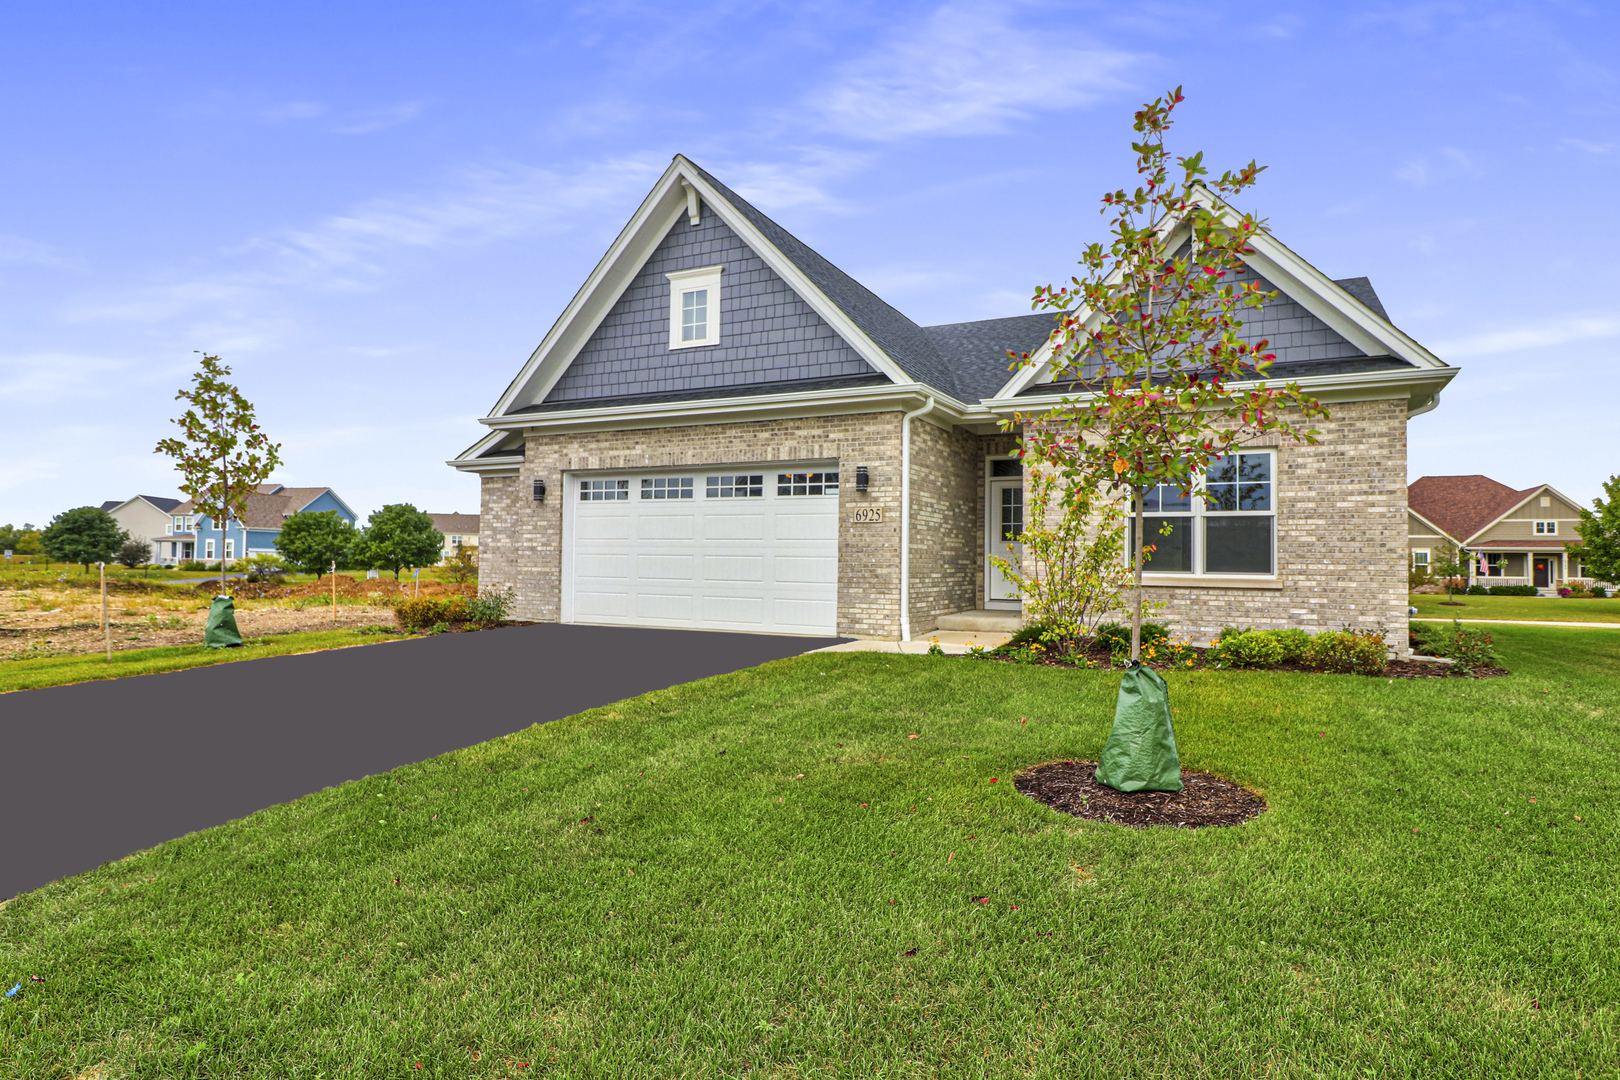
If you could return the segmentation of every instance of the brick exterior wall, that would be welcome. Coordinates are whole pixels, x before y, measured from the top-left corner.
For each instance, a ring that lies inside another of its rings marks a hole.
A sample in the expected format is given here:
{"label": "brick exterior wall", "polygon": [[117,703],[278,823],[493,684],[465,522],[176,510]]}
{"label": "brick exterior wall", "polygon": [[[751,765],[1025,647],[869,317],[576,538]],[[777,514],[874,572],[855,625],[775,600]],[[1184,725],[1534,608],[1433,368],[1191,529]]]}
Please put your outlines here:
{"label": "brick exterior wall", "polygon": [[[1407,405],[1403,399],[1332,404],[1332,419],[1311,424],[1321,432],[1317,446],[1279,445],[1275,438],[1261,438],[1250,445],[1277,448],[1276,509],[1278,588],[1199,587],[1195,585],[1147,588],[1148,598],[1168,605],[1155,619],[1202,646],[1229,625],[1245,629],[1294,627],[1309,631],[1384,628],[1386,642],[1402,656],[1408,652],[1406,445]],[[1026,574],[1033,569],[1026,551]]]}
{"label": "brick exterior wall", "polygon": [[984,454],[980,437],[959,428],[944,429],[923,419],[912,420],[910,609],[912,636],[934,629],[939,616],[979,607],[982,592],[977,590],[983,559],[982,503],[984,495]]}
{"label": "brick exterior wall", "polygon": [[[841,475],[838,556],[838,633],[844,636],[892,638],[899,636],[900,413],[892,412],[587,433],[540,434],[527,437],[526,459],[517,478],[485,478],[480,542],[481,580],[487,586],[510,585],[516,593],[515,618],[551,623],[560,619],[562,506],[564,471],[701,468],[705,466],[837,461]],[[883,509],[883,522],[855,525],[852,511],[867,505]],[[867,465],[871,480],[868,494],[855,491],[855,466]],[[549,494],[542,504],[525,497],[537,477],[545,480]]]}

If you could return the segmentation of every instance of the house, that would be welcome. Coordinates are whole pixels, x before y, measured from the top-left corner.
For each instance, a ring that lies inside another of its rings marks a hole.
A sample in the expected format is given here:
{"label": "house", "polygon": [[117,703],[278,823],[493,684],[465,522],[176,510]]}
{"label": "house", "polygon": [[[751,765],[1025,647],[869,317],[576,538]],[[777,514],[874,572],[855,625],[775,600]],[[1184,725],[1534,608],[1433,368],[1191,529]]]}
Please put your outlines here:
{"label": "house", "polygon": [[475,548],[478,542],[479,524],[479,515],[473,514],[447,513],[449,514],[430,514],[435,529],[444,536],[441,563],[450,559],[464,546]]}
{"label": "house", "polygon": [[1517,490],[1483,475],[1424,476],[1408,487],[1408,545],[1413,569],[1433,565],[1452,548],[1465,553],[1466,579],[1482,585],[1530,585],[1550,596],[1563,581],[1587,578],[1579,558],[1569,556],[1564,545],[1580,542],[1575,527],[1580,520],[1579,505],[1547,484]]}
{"label": "house", "polygon": [[166,497],[138,495],[127,500],[112,500],[101,504],[101,508],[111,514],[121,528],[133,538],[151,544],[152,551],[150,562],[157,563],[163,561],[164,542],[156,538],[165,536],[175,507],[180,504],[180,500]]}
{"label": "house", "polygon": [[[1001,422],[1052,405],[1076,387],[1054,384],[1044,360],[1053,319],[1041,314],[920,327],[703,170],[678,155],[482,421],[488,432],[448,464],[481,479],[480,552],[482,582],[514,589],[516,617],[532,620],[911,639],[959,612],[1020,611],[1019,595],[987,560],[1022,530],[1024,469]],[[1394,326],[1367,278],[1332,280],[1267,233],[1256,238],[1249,271],[1284,295],[1249,317],[1246,333],[1273,341],[1276,377],[1294,380],[1333,409],[1314,447],[1256,439],[1237,464],[1259,484],[1248,508],[1226,513],[1171,492],[1158,505],[1151,528],[1167,522],[1179,538],[1161,551],[1145,581],[1175,629],[1202,641],[1222,626],[1383,627],[1395,648],[1406,647],[1406,421],[1433,406],[1455,371]],[[1033,351],[1036,365],[1009,372],[1007,349]]]}
{"label": "house", "polygon": [[283,521],[294,513],[335,511],[340,518],[352,524],[358,519],[356,513],[328,487],[291,488],[275,483],[260,484],[257,492],[249,495],[243,522],[231,521],[222,532],[208,515],[197,515],[190,499],[174,507],[162,542],[166,545],[162,561],[171,563],[192,559],[214,562],[222,557],[229,559],[276,552],[275,540]]}

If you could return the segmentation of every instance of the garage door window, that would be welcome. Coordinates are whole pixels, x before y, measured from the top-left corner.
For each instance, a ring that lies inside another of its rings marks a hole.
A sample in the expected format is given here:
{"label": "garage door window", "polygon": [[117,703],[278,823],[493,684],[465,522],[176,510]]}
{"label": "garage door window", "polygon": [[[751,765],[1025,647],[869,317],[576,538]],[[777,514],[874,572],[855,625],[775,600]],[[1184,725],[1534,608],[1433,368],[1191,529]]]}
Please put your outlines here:
{"label": "garage door window", "polygon": [[796,496],[834,494],[838,492],[839,476],[836,472],[778,474],[778,496]]}
{"label": "garage door window", "polygon": [[629,482],[627,478],[618,480],[581,480],[580,495],[581,501],[623,501],[629,498]]}
{"label": "garage door window", "polygon": [[733,475],[712,476],[706,477],[706,498],[731,498],[764,497],[763,474]]}
{"label": "garage door window", "polygon": [[659,478],[641,479],[641,499],[690,499],[694,497],[693,478]]}

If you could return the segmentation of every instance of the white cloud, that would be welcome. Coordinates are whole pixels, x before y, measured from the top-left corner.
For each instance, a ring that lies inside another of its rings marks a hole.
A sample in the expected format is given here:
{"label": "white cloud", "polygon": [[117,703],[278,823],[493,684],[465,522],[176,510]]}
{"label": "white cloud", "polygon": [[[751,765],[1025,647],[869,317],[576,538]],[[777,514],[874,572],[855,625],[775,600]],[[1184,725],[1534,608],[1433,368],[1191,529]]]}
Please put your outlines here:
{"label": "white cloud", "polygon": [[425,104],[419,101],[410,101],[378,109],[359,111],[350,119],[332,129],[341,134],[366,134],[388,129],[407,122],[421,113]]}
{"label": "white cloud", "polygon": [[1122,76],[1140,57],[1100,46],[1076,47],[1072,31],[1028,30],[1010,26],[1004,8],[949,2],[927,18],[912,36],[902,38],[844,68],[834,81],[813,93],[805,104],[823,126],[855,138],[883,140],[916,135],[993,133],[1036,112],[1076,108],[1097,100],[1103,92],[1123,87]]}
{"label": "white cloud", "polygon": [[1604,143],[1597,143],[1585,140],[1573,138],[1566,138],[1562,141],[1567,145],[1591,154],[1604,155],[1612,152],[1620,145],[1612,142]]}
{"label": "white cloud", "polygon": [[1483,174],[1483,170],[1466,151],[1453,147],[1445,147],[1432,154],[1419,155],[1410,159],[1395,171],[1396,178],[1418,187],[1460,179],[1477,177]]}
{"label": "white cloud", "polygon": [[78,268],[81,264],[77,261],[62,255],[49,245],[11,235],[0,234],[0,264],[25,264],[70,269]]}
{"label": "white cloud", "polygon": [[1541,324],[1491,331],[1438,343],[1432,349],[1437,355],[1447,359],[1486,355],[1532,348],[1553,346],[1578,341],[1610,337],[1620,335],[1620,317],[1606,316],[1572,315]]}
{"label": "white cloud", "polygon": [[870,163],[870,155],[825,148],[814,148],[802,152],[796,162],[757,162],[723,163],[724,182],[744,198],[768,211],[799,207],[822,209],[840,209],[844,204],[826,190],[826,186],[859,171]]}

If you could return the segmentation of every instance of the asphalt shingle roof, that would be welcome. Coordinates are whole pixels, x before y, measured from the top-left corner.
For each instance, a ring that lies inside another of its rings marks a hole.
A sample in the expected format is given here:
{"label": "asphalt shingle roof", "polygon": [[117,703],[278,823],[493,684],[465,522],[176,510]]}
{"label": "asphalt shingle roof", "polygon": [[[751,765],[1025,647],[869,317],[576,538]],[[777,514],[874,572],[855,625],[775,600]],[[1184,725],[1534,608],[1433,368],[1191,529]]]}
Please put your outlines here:
{"label": "asphalt shingle roof", "polygon": [[1464,541],[1542,487],[1538,485],[1527,489],[1516,490],[1485,476],[1476,474],[1459,476],[1424,476],[1408,486],[1408,502],[1411,509],[1458,541]]}

